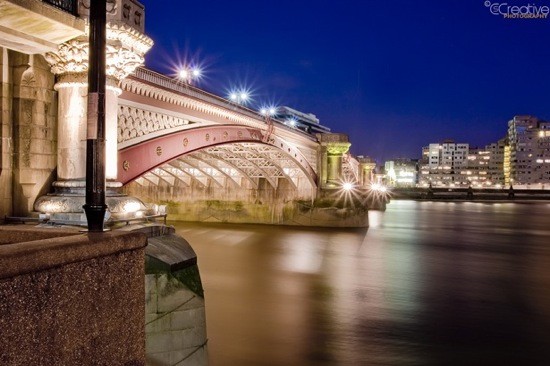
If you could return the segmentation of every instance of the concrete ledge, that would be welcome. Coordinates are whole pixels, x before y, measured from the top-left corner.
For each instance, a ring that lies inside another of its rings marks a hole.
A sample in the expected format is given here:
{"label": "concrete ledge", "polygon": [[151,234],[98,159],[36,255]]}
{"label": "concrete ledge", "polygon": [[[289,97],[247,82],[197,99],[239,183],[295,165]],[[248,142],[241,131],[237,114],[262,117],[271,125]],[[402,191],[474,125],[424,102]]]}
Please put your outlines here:
{"label": "concrete ledge", "polygon": [[[69,230],[34,229],[23,227],[0,227],[0,237],[21,240],[14,243],[0,245],[0,364],[16,366],[39,365],[145,365],[145,331],[143,322],[145,315],[144,282],[144,249],[147,237],[141,233],[112,232],[84,234]],[[57,237],[40,239],[48,235]]]}
{"label": "concrete ledge", "polygon": [[[47,269],[66,264],[84,261],[89,259],[111,255],[131,250],[143,248],[147,245],[146,235],[139,233],[115,232],[79,234],[75,231],[48,231],[21,229],[10,227],[0,227],[0,238],[7,236],[14,238],[19,237],[21,241],[16,243],[0,245],[0,279],[6,278]],[[50,237],[55,235],[58,237]],[[28,241],[24,241],[26,237]]]}
{"label": "concrete ledge", "polygon": [[168,272],[174,272],[197,264],[197,257],[195,252],[186,240],[179,236],[174,234],[149,238],[147,247],[145,251],[146,254],[149,258],[147,262],[147,269],[152,268],[161,269]]}
{"label": "concrete ledge", "polygon": [[0,245],[31,241],[73,235],[81,234],[76,230],[69,230],[66,228],[45,228],[29,226],[15,225],[7,226],[0,226]]}

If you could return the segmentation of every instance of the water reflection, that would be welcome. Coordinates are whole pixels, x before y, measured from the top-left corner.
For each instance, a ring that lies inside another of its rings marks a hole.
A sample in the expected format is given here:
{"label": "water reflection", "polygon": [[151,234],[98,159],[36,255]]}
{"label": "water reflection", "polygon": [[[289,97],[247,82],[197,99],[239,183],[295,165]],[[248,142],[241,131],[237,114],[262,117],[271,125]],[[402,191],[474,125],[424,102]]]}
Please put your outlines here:
{"label": "water reflection", "polygon": [[236,225],[177,224],[178,232],[190,242],[197,252],[206,294],[209,347],[211,365],[536,365],[547,364],[550,354],[550,277],[549,228],[550,204],[525,204],[437,203],[397,201],[390,204],[386,212],[372,212],[370,230],[338,230]]}

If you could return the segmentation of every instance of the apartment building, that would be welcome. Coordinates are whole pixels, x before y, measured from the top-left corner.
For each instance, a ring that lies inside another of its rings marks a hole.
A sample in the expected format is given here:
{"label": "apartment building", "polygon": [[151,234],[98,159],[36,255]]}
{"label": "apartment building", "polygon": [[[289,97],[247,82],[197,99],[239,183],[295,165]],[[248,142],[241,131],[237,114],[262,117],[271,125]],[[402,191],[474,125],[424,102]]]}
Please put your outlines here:
{"label": "apartment building", "polygon": [[424,185],[432,184],[434,186],[458,185],[467,184],[467,177],[462,172],[467,166],[468,160],[469,144],[465,143],[456,143],[451,140],[447,140],[441,143],[432,143],[427,147],[423,147],[423,154],[420,166],[419,184]]}
{"label": "apartment building", "polygon": [[509,156],[507,164],[504,168],[507,172],[507,184],[522,185],[526,185],[550,183],[550,122],[543,121],[533,116],[515,116],[508,124]]}
{"label": "apartment building", "polygon": [[460,172],[465,175],[467,183],[474,187],[484,188],[502,187],[505,185],[504,172],[504,159],[505,149],[507,142],[507,138],[501,138],[498,142],[487,145],[483,148],[469,148],[467,167]]}

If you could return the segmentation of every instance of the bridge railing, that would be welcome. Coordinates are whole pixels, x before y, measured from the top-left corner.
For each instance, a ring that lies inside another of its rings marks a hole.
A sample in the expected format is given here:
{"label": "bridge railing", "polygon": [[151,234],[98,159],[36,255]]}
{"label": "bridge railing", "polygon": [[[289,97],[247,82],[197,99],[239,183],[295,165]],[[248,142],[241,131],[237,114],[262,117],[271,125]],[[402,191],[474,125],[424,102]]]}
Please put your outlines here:
{"label": "bridge railing", "polygon": [[75,16],[79,15],[78,14],[78,0],[42,0],[43,2],[51,5],[57,8],[67,12]]}
{"label": "bridge railing", "polygon": [[138,78],[171,90],[199,99],[224,108],[229,108],[237,110],[243,114],[256,119],[260,119],[259,114],[255,111],[229,101],[220,97],[188,84],[183,84],[176,79],[171,78],[151,70],[139,66],[133,74]]}
{"label": "bridge railing", "polygon": [[[166,76],[149,69],[142,67],[138,67],[132,75],[136,78],[142,80],[193,98],[199,99],[220,107],[236,111],[243,115],[257,120],[260,122],[265,122],[263,117],[258,112],[235,103],[233,103],[228,100],[188,84],[183,84],[176,79]],[[311,135],[306,132],[288,127],[282,121],[272,117],[271,120],[277,123],[279,127],[289,129],[296,133],[308,136],[311,139]]]}

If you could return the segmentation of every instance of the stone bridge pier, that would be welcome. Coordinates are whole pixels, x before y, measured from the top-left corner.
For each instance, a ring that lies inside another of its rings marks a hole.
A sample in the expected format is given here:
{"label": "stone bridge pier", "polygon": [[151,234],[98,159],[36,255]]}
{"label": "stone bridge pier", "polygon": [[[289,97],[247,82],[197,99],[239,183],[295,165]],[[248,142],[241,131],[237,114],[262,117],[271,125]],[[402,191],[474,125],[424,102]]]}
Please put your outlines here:
{"label": "stone bridge pier", "polygon": [[348,151],[351,145],[348,139],[348,136],[344,134],[323,134],[319,135],[320,141],[321,168],[320,183],[320,189],[329,189],[340,188],[344,179],[343,162],[344,156]]}
{"label": "stone bridge pier", "polygon": [[[53,183],[54,193],[38,198],[33,206],[36,211],[43,212],[73,221],[84,221],[83,211],[86,167],[86,141],[89,135],[95,133],[94,128],[89,129],[87,118],[88,94],[88,78],[89,38],[88,29],[85,34],[61,44],[56,51],[46,53],[45,58],[51,67],[51,72],[56,75],[55,89],[58,95],[57,180]],[[117,181],[117,164],[118,98],[122,91],[119,87],[119,83],[144,62],[144,55],[152,45],[152,40],[144,34],[143,8],[134,4],[136,10],[124,12],[122,1],[116,0],[113,8],[108,14],[106,56],[105,132],[107,205],[111,214],[118,215],[124,213],[124,205],[140,205],[140,201],[120,194],[119,189],[123,185]],[[87,17],[89,11],[83,2],[79,3],[79,13],[81,17]]]}

